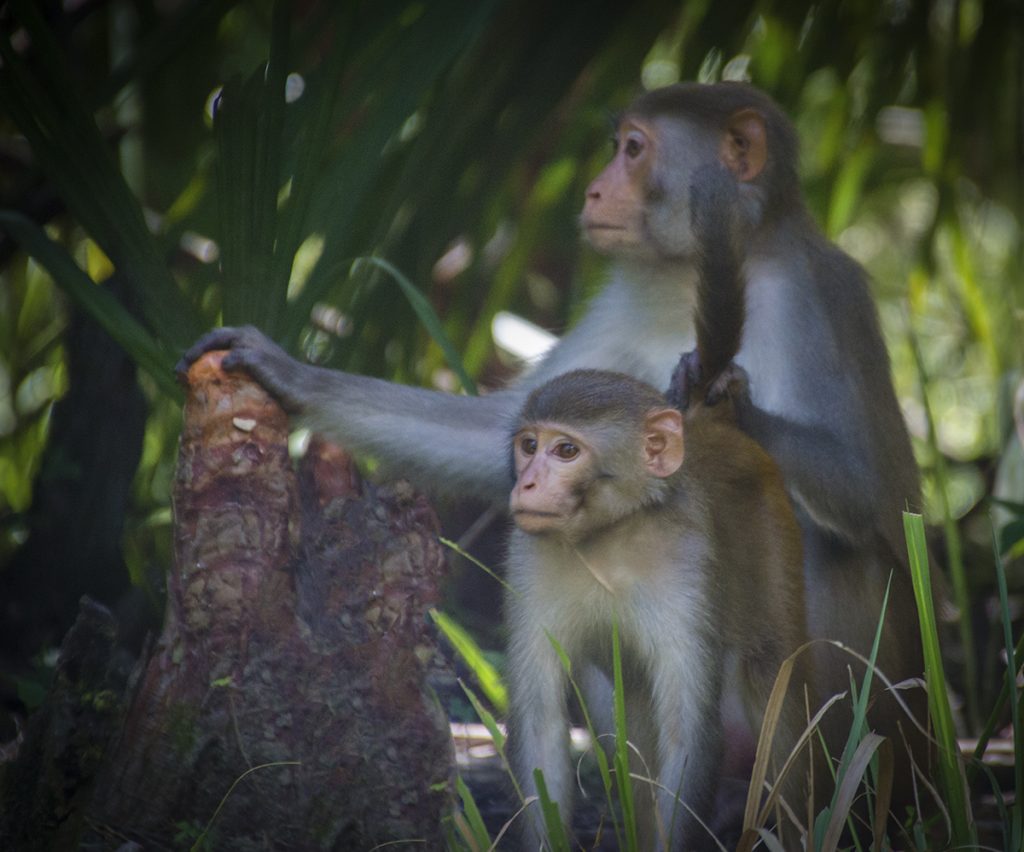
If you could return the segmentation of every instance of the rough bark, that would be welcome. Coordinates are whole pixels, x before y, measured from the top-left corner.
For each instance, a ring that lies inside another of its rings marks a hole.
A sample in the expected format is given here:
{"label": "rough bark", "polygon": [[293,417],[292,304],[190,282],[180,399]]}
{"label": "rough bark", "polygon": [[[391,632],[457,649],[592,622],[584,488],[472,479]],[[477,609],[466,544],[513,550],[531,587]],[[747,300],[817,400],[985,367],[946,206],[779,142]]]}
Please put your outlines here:
{"label": "rough bark", "polygon": [[438,848],[452,762],[448,724],[425,681],[437,651],[426,612],[437,601],[444,561],[432,512],[423,500],[402,484],[378,490],[361,484],[348,457],[330,444],[313,443],[296,476],[288,454],[286,417],[255,383],[219,368],[221,353],[212,353],[192,368],[174,492],[175,552],[163,632],[136,685],[122,729],[98,781],[91,816],[101,830],[150,845],[182,846],[205,834],[218,848],[359,850],[390,841],[419,840],[418,849]]}

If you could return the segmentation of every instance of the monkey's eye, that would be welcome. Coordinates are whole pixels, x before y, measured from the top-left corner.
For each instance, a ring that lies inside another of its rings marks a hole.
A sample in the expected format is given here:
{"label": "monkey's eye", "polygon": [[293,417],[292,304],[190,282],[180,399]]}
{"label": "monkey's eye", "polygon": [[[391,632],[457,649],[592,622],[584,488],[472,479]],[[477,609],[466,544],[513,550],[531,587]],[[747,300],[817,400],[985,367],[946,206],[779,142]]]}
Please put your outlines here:
{"label": "monkey's eye", "polygon": [[634,136],[630,136],[626,141],[624,150],[627,157],[634,159],[642,153],[644,146],[642,140]]}
{"label": "monkey's eye", "polygon": [[530,456],[534,455],[537,449],[537,440],[531,436],[523,436],[520,440],[520,449],[524,455]]}
{"label": "monkey's eye", "polygon": [[568,441],[561,441],[553,447],[553,452],[559,459],[568,461],[577,457],[580,452],[579,447]]}

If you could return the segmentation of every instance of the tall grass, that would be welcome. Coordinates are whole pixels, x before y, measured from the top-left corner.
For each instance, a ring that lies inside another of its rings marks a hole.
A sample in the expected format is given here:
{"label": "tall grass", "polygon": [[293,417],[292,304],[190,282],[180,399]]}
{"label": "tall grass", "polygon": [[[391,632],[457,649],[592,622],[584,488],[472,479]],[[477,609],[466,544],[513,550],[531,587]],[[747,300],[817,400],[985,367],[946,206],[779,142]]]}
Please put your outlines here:
{"label": "tall grass", "polygon": [[[924,652],[929,721],[938,757],[934,783],[921,776],[922,787],[935,794],[949,835],[941,839],[940,824],[919,814],[912,815],[899,838],[887,835],[894,744],[866,729],[866,715],[873,678],[882,676],[885,688],[896,690],[873,666],[881,643],[881,617],[870,657],[861,659],[866,671],[847,696],[833,696],[811,719],[767,797],[763,795],[770,751],[796,654],[784,663],[766,707],[738,850],[750,850],[760,845],[773,852],[786,852],[779,833],[771,827],[776,812],[802,810],[812,817],[802,839],[808,850],[913,848],[923,852],[935,848],[981,849],[972,809],[972,791],[967,777],[985,777],[996,796],[1004,849],[1020,849],[1024,840],[1024,809],[1016,798],[1003,795],[994,777],[976,758],[969,774],[956,737],[947,689],[931,586],[922,517],[905,512],[904,523]],[[638,850],[635,810],[637,796],[648,795],[652,780],[629,769],[636,761],[628,735],[619,636],[612,631],[615,735],[608,755],[600,744],[582,695],[571,676],[571,662],[556,645],[583,711],[619,848],[627,852]],[[800,749],[809,747],[825,714],[843,700],[852,702],[853,719],[844,751],[832,777],[814,782],[832,785],[830,803],[816,814],[811,802],[781,803],[778,781],[787,774]],[[551,849],[569,849],[556,803],[546,800],[542,775],[537,780],[539,802],[520,799],[521,807],[494,839],[487,834],[468,788],[461,780],[458,789],[465,815],[456,818],[466,831],[453,840],[452,850],[497,848],[498,840],[507,836],[526,807],[542,807],[551,835]],[[1015,756],[1014,789],[1024,789],[1024,744],[1019,730],[1021,695],[1016,678],[1020,668],[1020,651],[1013,648],[1005,575],[997,544],[995,548],[1004,639],[1011,664],[1007,666],[1004,693],[1014,711]],[[474,699],[474,704],[492,735],[506,769],[505,738],[493,717]],[[870,841],[863,839],[851,815],[857,800],[868,803]],[[483,656],[472,652],[462,655],[470,669]],[[491,670],[477,672],[481,683],[493,677]]]}

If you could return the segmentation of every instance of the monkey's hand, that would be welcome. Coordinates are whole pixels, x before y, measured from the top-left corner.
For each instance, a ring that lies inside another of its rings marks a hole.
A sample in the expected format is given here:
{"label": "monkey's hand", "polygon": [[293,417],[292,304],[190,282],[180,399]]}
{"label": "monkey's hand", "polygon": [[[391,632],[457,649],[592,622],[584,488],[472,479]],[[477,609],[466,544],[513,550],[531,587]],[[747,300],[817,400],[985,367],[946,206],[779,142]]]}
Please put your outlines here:
{"label": "monkey's hand", "polygon": [[224,370],[245,370],[290,413],[297,413],[302,407],[299,396],[294,393],[301,385],[302,373],[308,368],[290,356],[279,346],[254,326],[216,328],[204,335],[185,353],[175,368],[180,382],[184,380],[191,365],[206,353],[215,350],[230,350],[221,362]]}
{"label": "monkey's hand", "polygon": [[747,372],[735,362],[730,362],[709,385],[706,396],[706,406],[714,406],[726,400],[731,401],[736,411],[737,419],[742,420],[743,413],[752,405],[749,390],[749,378]]}
{"label": "monkey's hand", "polygon": [[700,356],[697,348],[688,352],[683,353],[673,372],[668,388],[665,392],[666,402],[685,413],[690,407],[692,393],[701,386],[703,373]]}

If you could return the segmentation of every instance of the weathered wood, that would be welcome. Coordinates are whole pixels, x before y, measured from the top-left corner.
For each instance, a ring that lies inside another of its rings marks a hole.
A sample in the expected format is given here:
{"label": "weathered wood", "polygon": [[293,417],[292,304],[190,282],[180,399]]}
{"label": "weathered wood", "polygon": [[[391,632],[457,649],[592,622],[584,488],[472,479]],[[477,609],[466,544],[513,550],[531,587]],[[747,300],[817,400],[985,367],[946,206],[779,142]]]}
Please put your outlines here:
{"label": "weathered wood", "polygon": [[363,849],[394,840],[419,840],[418,849],[438,847],[452,761],[448,724],[424,681],[437,651],[426,613],[437,601],[444,562],[433,513],[423,499],[401,485],[377,490],[360,482],[349,458],[337,448],[315,441],[296,476],[287,452],[287,418],[254,382],[219,369],[221,353],[213,353],[192,367],[174,491],[175,553],[163,633],[139,680],[120,735],[100,777],[92,813],[95,822],[118,836],[179,847],[208,830],[225,849]]}

